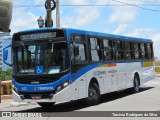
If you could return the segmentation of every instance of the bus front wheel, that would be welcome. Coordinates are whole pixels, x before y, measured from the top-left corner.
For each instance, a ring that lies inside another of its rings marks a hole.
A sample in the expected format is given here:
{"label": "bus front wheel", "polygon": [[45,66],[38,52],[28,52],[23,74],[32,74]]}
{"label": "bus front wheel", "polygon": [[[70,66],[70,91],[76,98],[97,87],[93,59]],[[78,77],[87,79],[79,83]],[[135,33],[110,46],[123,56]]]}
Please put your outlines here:
{"label": "bus front wheel", "polygon": [[100,91],[98,85],[96,83],[92,83],[89,85],[88,92],[88,97],[82,100],[84,101],[81,101],[86,105],[90,105],[88,106],[93,105],[99,104],[98,103],[100,99]]}
{"label": "bus front wheel", "polygon": [[36,103],[42,107],[47,108],[53,108],[55,103],[55,102],[46,103],[48,102],[44,103]]}

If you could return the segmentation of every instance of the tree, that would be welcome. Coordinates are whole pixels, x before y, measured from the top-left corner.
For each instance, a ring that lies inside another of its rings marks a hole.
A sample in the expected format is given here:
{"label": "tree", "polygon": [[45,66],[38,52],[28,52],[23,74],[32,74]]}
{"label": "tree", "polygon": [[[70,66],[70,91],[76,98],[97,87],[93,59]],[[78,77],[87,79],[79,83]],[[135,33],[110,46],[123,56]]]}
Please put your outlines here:
{"label": "tree", "polygon": [[7,71],[2,71],[2,69],[0,69],[0,81],[9,80],[11,80],[12,76],[12,69],[7,69]]}

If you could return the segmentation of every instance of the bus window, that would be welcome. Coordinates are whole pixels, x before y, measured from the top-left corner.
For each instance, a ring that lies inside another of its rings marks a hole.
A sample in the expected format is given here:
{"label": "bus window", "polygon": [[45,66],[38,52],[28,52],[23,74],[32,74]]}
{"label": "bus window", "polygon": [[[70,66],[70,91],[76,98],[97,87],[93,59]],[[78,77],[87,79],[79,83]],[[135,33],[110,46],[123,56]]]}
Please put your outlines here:
{"label": "bus window", "polygon": [[145,48],[144,43],[141,43],[141,57],[143,61],[145,58]]}
{"label": "bus window", "polygon": [[135,60],[139,60],[140,58],[139,48],[139,44],[138,43],[134,43],[133,47],[134,45],[133,49],[134,47],[134,56]]}
{"label": "bus window", "polygon": [[148,58],[150,61],[152,58],[152,47],[150,46],[152,46],[149,42],[147,45]]}
{"label": "bus window", "polygon": [[[114,41],[113,43],[113,47],[115,50],[114,50],[116,57],[115,55],[116,59],[117,60],[123,60],[124,56],[123,58],[123,42],[121,41]],[[114,48],[114,47],[115,47],[116,48]]]}
{"label": "bus window", "polygon": [[76,44],[75,48],[76,47],[75,51],[76,49],[75,53],[75,57],[76,63],[81,63],[85,61],[86,61],[85,51],[85,47],[83,43],[76,43]]}
{"label": "bus window", "polygon": [[147,43],[144,44],[145,52],[145,60],[149,59],[148,58],[148,52]]}
{"label": "bus window", "polygon": [[132,59],[131,54],[131,47],[130,42],[124,42],[125,48],[125,53],[124,51],[125,55],[125,60],[131,60]]}
{"label": "bus window", "polygon": [[90,49],[91,57],[91,61],[100,61],[100,55],[99,52],[100,54],[99,49],[100,45],[99,47],[97,38],[90,38]]}
{"label": "bus window", "polygon": [[107,39],[103,39],[103,43],[104,55],[104,60],[106,61],[110,61],[112,59],[111,54],[112,48],[111,50],[112,46],[111,41]]}

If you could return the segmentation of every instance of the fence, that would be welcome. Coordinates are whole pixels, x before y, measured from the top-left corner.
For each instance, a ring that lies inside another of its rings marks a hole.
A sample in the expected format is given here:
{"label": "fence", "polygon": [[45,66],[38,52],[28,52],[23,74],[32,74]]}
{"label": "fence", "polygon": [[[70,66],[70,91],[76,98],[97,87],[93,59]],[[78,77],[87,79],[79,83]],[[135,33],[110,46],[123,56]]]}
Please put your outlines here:
{"label": "fence", "polygon": [[155,71],[158,73],[160,73],[160,60],[156,61],[155,62]]}
{"label": "fence", "polygon": [[11,95],[12,93],[12,82],[10,81],[1,81],[1,88],[0,86],[1,90],[0,88],[0,94],[3,95]]}

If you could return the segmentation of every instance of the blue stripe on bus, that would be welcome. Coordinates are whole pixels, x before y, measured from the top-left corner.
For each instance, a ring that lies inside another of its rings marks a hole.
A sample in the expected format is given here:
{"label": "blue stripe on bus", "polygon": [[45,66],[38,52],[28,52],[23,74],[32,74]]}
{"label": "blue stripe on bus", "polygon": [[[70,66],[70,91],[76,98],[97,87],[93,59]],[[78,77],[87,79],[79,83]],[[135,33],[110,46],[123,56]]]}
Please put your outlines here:
{"label": "blue stripe on bus", "polygon": [[68,81],[70,78],[70,74],[68,74],[66,75],[60,79],[53,83],[43,84],[21,84],[17,83],[13,78],[12,81],[13,85],[17,88],[19,92],[48,92],[52,91],[52,92],[56,90],[56,87],[60,85],[66,81]]}

